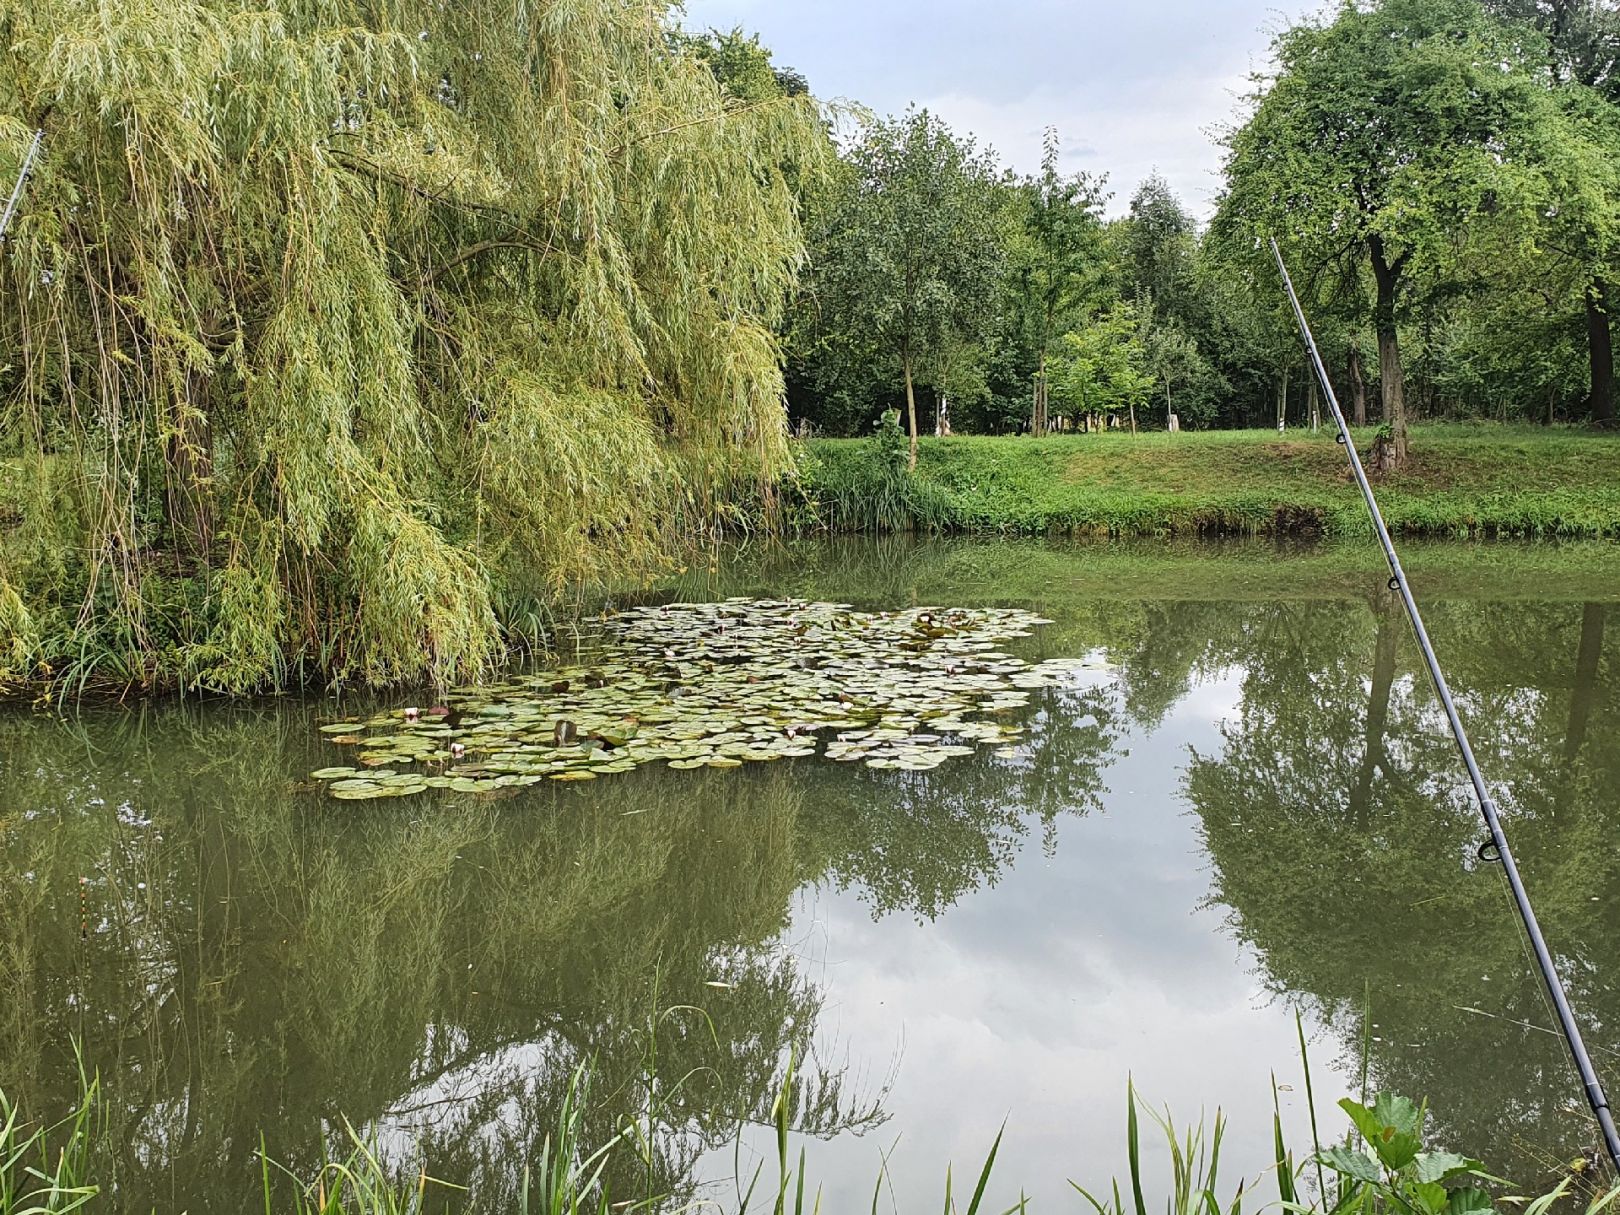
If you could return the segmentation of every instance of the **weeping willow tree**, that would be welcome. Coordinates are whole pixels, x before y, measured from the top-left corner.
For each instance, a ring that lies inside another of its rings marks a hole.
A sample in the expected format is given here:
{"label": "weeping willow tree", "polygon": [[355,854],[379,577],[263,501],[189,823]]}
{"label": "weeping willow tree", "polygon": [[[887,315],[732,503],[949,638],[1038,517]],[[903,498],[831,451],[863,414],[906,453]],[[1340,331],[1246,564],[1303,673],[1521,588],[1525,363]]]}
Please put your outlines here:
{"label": "weeping willow tree", "polygon": [[315,674],[371,682],[471,677],[499,657],[511,570],[538,571],[551,591],[650,568],[679,532],[711,522],[787,465],[775,325],[802,255],[794,188],[831,154],[810,98],[736,99],[671,34],[669,4],[657,0],[0,0],[0,175],[9,190],[36,127],[45,143],[0,258],[0,680],[110,680],[246,691]]}

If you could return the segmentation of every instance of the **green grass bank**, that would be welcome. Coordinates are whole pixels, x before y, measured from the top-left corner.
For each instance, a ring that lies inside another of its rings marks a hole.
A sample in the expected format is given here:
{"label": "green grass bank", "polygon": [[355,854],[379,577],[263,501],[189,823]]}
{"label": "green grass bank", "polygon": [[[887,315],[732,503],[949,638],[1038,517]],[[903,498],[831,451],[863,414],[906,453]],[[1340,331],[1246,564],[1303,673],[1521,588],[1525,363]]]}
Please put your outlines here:
{"label": "green grass bank", "polygon": [[[906,472],[902,447],[888,437],[859,440],[809,440],[802,444],[800,524],[838,531],[929,531],[1102,536],[1191,535],[1357,535],[1370,527],[1341,449],[1327,429],[1317,432],[1236,431],[1007,437],[924,438],[915,472]],[[1431,536],[1620,537],[1620,437],[1576,429],[1432,424],[1413,427],[1409,466],[1376,484],[1386,519],[1396,533]],[[1359,451],[1371,447],[1374,430],[1354,436]]]}

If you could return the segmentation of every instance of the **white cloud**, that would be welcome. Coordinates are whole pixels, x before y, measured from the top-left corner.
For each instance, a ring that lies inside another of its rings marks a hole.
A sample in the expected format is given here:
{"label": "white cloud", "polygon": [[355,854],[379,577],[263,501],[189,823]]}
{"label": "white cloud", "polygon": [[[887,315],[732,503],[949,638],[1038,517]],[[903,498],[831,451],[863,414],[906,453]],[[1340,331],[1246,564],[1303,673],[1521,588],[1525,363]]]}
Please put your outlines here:
{"label": "white cloud", "polygon": [[1039,168],[1042,131],[1057,125],[1067,147],[1065,168],[1108,174],[1118,214],[1139,182],[1155,168],[1165,176],[1194,213],[1208,217],[1218,188],[1221,153],[1211,134],[1235,115],[1250,72],[1265,63],[1271,32],[1310,4],[1293,0],[1282,10],[1274,0],[1167,0],[1125,7],[1106,0],[1017,0],[990,9],[978,0],[826,0],[813,6],[798,0],[689,0],[686,23],[692,28],[741,26],[760,33],[780,62],[805,72],[818,96],[856,100],[881,113],[899,113],[911,102],[928,105],[959,130],[971,131],[1021,173]]}
{"label": "white cloud", "polygon": [[[1136,186],[1154,170],[1163,175],[1192,211],[1206,219],[1220,187],[1220,151],[1212,139],[1214,125],[1232,112],[1245,81],[1240,74],[1224,77],[1181,80],[1171,87],[1136,88],[1104,104],[1045,88],[1017,101],[998,103],[960,92],[918,99],[958,130],[968,131],[995,148],[1003,162],[1020,172],[1035,172],[1041,164],[1043,131],[1055,125],[1062,141],[1062,169],[1108,175],[1111,214],[1123,213]],[[1199,114],[1211,115],[1202,130],[1191,116]]]}

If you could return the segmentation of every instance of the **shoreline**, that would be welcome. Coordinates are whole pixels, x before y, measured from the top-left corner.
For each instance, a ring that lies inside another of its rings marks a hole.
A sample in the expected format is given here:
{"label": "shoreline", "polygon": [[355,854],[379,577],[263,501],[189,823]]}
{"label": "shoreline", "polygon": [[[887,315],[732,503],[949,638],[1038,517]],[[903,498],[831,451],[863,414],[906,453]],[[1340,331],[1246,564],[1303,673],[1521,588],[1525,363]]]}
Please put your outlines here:
{"label": "shoreline", "polygon": [[[1140,600],[1171,604],[1229,601],[1367,601],[1383,597],[1387,570],[1372,537],[1266,536],[1051,537],[960,533],[830,534],[824,531],[797,535],[767,534],[741,539],[725,548],[714,567],[700,561],[645,585],[624,585],[574,603],[575,619],[650,602],[716,600],[739,594],[751,597],[816,597],[816,583],[839,574],[854,580],[838,594],[865,610],[881,610],[902,603],[960,603],[971,606],[1040,605],[1055,596],[1079,592],[1100,603]],[[1410,539],[1402,545],[1403,563],[1423,601],[1620,603],[1620,545],[1609,540],[1547,537],[1538,539]],[[303,697],[373,698],[439,690],[419,680],[379,686],[323,680],[317,676],[280,689],[235,693],[185,687],[170,679],[144,686],[112,680],[76,688],[52,678],[0,683],[0,711],[142,708],[162,704],[265,706]],[[557,621],[548,643],[508,625],[506,659],[479,682],[493,681],[547,654],[567,652],[568,624]]]}
{"label": "shoreline", "polygon": [[[1039,438],[966,436],[922,439],[915,473],[896,465],[873,440],[810,439],[801,444],[799,527],[837,532],[898,531],[1077,537],[1221,536],[1340,537],[1371,535],[1365,509],[1330,430],[1315,432],[1230,431],[1079,434]],[[1620,538],[1620,438],[1583,429],[1430,424],[1413,427],[1411,464],[1374,484],[1388,524],[1395,535],[1456,538]],[[1371,445],[1374,429],[1355,433],[1358,449]]]}

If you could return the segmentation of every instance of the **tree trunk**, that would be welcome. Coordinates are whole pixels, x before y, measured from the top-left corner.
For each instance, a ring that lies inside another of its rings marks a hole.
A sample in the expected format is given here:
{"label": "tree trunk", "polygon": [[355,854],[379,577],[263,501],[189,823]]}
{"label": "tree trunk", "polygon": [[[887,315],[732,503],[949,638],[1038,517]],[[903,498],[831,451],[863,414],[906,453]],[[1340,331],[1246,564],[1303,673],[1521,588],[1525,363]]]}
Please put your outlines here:
{"label": "tree trunk", "polygon": [[1031,421],[1031,435],[1036,436],[1044,434],[1048,425],[1047,355],[1044,349],[1040,355],[1039,365],[1035,382],[1034,400]]}
{"label": "tree trunk", "polygon": [[1307,374],[1308,410],[1311,430],[1315,434],[1320,428],[1320,407],[1317,381],[1314,375]]}
{"label": "tree trunk", "polygon": [[1349,372],[1352,390],[1352,424],[1363,428],[1367,423],[1367,398],[1366,387],[1359,350],[1352,348],[1349,353]]}
{"label": "tree trunk", "polygon": [[1407,423],[1404,392],[1405,388],[1396,322],[1396,308],[1400,277],[1406,258],[1404,254],[1392,263],[1387,259],[1382,238],[1374,235],[1368,241],[1376,288],[1375,321],[1379,358],[1380,382],[1384,421],[1390,428],[1386,461],[1389,467],[1396,468],[1405,464],[1408,448]]}
{"label": "tree trunk", "polygon": [[1584,607],[1563,757],[1567,764],[1576,758],[1584,742],[1597,684],[1605,628],[1606,608],[1603,603],[1587,603]]}
{"label": "tree trunk", "polygon": [[909,458],[908,467],[914,471],[917,462],[918,446],[918,433],[916,407],[911,361],[908,353],[904,358],[904,372],[909,424]]}
{"label": "tree trunk", "polygon": [[1611,425],[1615,419],[1613,350],[1611,323],[1608,307],[1606,281],[1597,277],[1589,286],[1585,294],[1590,371],[1590,404],[1592,421],[1599,425]]}
{"label": "tree trunk", "polygon": [[1137,433],[1137,426],[1134,401],[1131,401],[1129,408],[1130,426],[1132,435],[1135,436]]}
{"label": "tree trunk", "polygon": [[1361,827],[1366,828],[1373,775],[1386,764],[1385,736],[1391,693],[1395,676],[1399,628],[1392,597],[1385,597],[1375,608],[1378,620],[1373,669],[1364,732],[1364,754],[1357,781],[1350,798],[1352,817]]}
{"label": "tree trunk", "polygon": [[1288,372],[1286,368],[1281,374],[1278,385],[1276,426],[1279,434],[1284,431],[1286,423],[1287,393],[1288,385]]}

